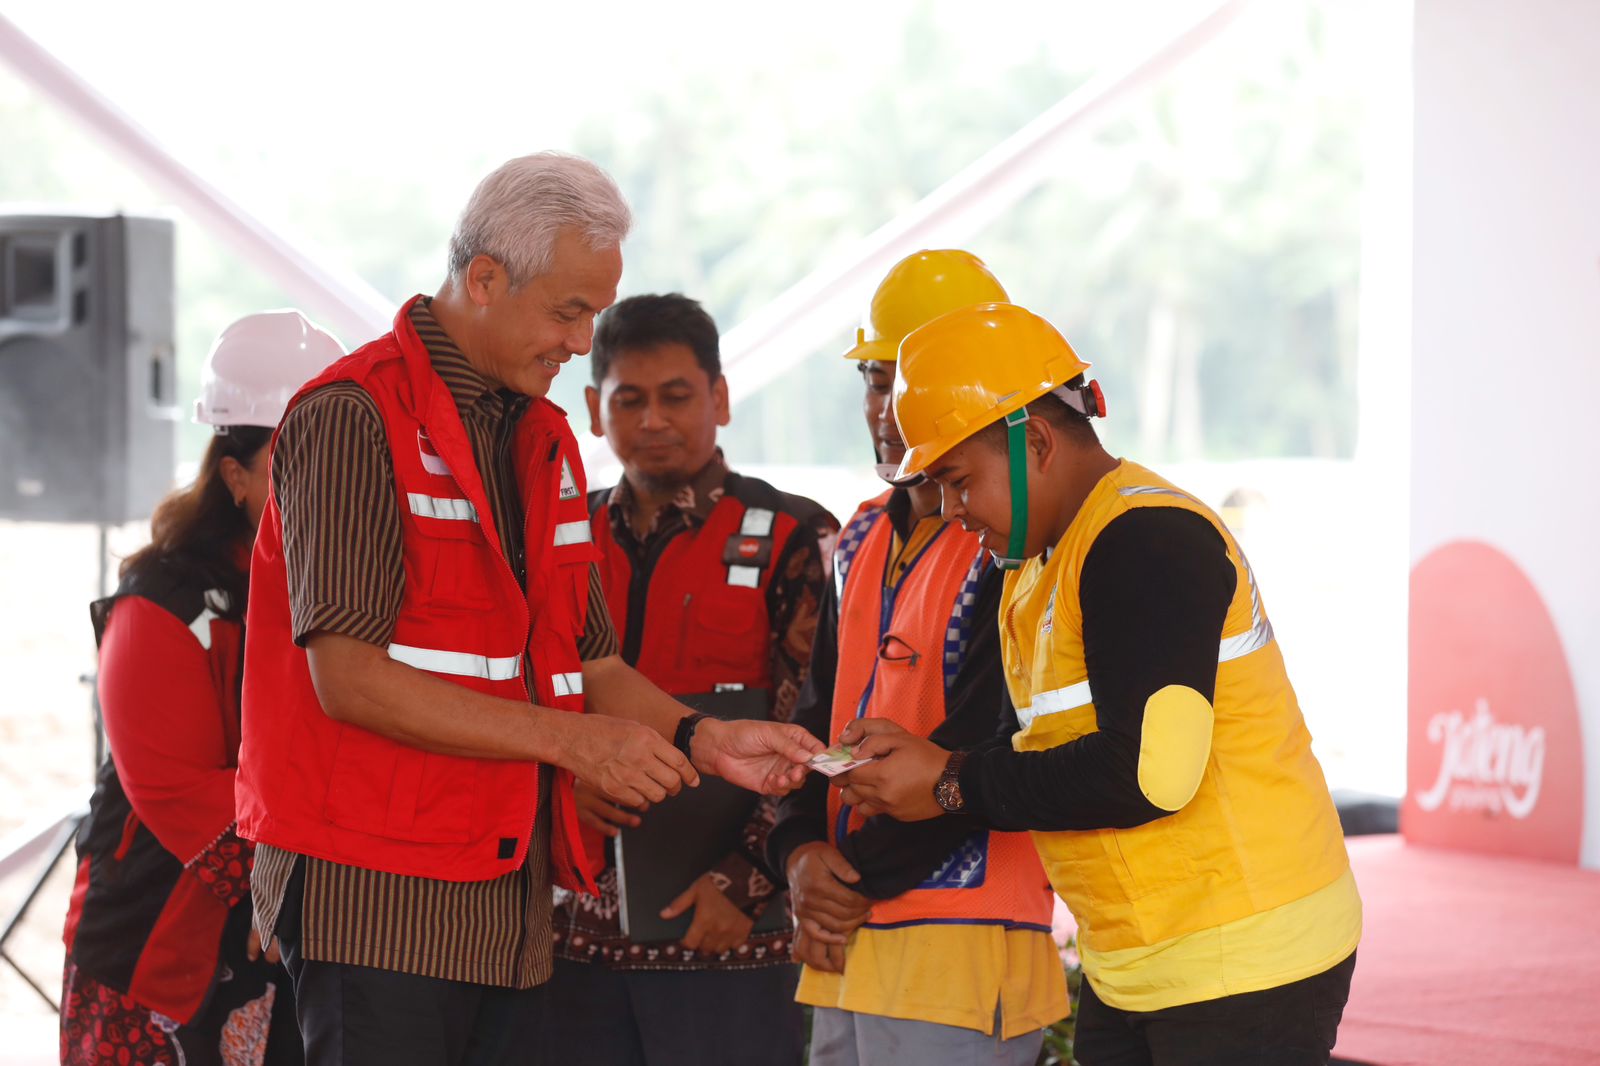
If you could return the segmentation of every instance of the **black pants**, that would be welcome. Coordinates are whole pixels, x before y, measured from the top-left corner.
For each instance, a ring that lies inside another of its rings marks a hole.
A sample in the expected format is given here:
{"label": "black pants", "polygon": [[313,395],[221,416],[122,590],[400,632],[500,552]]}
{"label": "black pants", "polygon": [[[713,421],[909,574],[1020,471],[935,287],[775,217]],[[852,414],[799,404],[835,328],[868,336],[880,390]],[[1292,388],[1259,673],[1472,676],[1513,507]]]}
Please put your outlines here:
{"label": "black pants", "polygon": [[502,1063],[524,1066],[561,1061],[539,1055],[537,989],[518,990],[431,978],[361,966],[303,960],[296,945],[284,947],[284,961],[294,981],[299,1022],[307,1066],[489,1066]]}
{"label": "black pants", "polygon": [[794,1001],[799,967],[782,965],[746,970],[629,972],[557,959],[553,977],[543,988],[543,1021],[540,1038],[549,1063],[624,1066],[800,1066],[804,1044],[802,1012]]}
{"label": "black pants", "polygon": [[1102,1002],[1085,979],[1076,1023],[1075,1054],[1082,1066],[1308,1066],[1328,1064],[1348,995],[1356,957],[1352,956],[1323,973],[1276,988],[1147,1012],[1121,1011]]}
{"label": "black pants", "polygon": [[520,990],[419,976],[364,966],[307,960],[300,954],[303,862],[292,877],[275,931],[295,992],[295,1004],[307,1066],[533,1066],[564,1061],[543,1055],[539,1031],[539,988]]}

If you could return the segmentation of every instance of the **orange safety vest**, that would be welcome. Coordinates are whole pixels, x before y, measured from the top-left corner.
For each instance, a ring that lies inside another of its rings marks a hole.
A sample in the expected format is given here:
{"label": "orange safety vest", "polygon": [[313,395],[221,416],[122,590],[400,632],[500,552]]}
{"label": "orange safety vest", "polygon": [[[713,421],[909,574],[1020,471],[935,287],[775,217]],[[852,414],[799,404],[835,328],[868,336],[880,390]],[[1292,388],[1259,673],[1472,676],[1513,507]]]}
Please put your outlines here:
{"label": "orange safety vest", "polygon": [[[835,570],[840,589],[838,652],[831,725],[834,737],[853,719],[866,716],[887,718],[926,737],[946,719],[946,694],[962,662],[973,625],[995,625],[995,619],[970,616],[979,580],[990,563],[978,540],[955,525],[945,525],[910,565],[892,590],[884,587],[893,532],[884,494],[863,504],[842,533],[835,556]],[[892,900],[874,905],[873,928],[935,923],[1001,924],[1011,928],[1050,929],[1054,897],[1028,833],[979,832],[967,840],[919,886]],[[828,813],[838,842],[865,823],[863,818],[839,799],[839,789],[828,790]]]}
{"label": "orange safety vest", "polygon": [[[473,691],[577,713],[584,709],[578,640],[585,624],[590,566],[599,558],[590,536],[582,461],[562,410],[537,399],[516,427],[513,455],[525,511],[526,587],[520,586],[503,552],[471,446],[448,388],[436,373],[409,316],[412,300],[398,312],[393,331],[338,362],[302,389],[289,407],[323,384],[353,380],[374,398],[386,426],[403,535],[404,594],[387,651],[391,658]],[[292,639],[282,520],[275,494],[268,503],[255,545],[247,623],[242,735],[236,792],[241,836],[341,864],[405,875],[457,881],[488,880],[522,867],[537,814],[540,763],[468,758],[426,752],[327,716],[312,685],[305,652]],[[580,841],[570,773],[556,769],[552,797],[552,870],[558,885],[591,891],[593,869]]]}

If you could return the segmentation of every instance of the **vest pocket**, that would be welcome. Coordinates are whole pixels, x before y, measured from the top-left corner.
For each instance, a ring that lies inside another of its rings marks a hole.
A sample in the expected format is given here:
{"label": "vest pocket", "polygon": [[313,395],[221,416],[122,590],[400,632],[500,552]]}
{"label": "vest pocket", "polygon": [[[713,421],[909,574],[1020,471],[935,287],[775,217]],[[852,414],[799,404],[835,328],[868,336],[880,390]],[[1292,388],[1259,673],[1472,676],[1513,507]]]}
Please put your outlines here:
{"label": "vest pocket", "polygon": [[324,812],[329,821],[340,827],[387,838],[422,843],[463,843],[471,839],[471,820],[478,768],[474,760],[431,754],[400,745],[359,727],[340,724]]}
{"label": "vest pocket", "polygon": [[1196,870],[1187,846],[1187,833],[1171,822],[1184,816],[1181,811],[1131,830],[1110,830],[1105,832],[1104,841],[1112,867],[1127,899],[1131,901],[1195,880]]}
{"label": "vest pocket", "polygon": [[464,610],[488,610],[494,605],[489,591],[506,578],[506,565],[490,548],[476,522],[427,521],[417,520],[412,525],[419,535],[405,543],[406,586],[424,591],[429,605]]}
{"label": "vest pocket", "polygon": [[679,650],[680,666],[707,663],[738,667],[742,677],[763,666],[769,638],[763,593],[755,590],[742,594],[719,590],[696,593],[684,617],[683,640]]}

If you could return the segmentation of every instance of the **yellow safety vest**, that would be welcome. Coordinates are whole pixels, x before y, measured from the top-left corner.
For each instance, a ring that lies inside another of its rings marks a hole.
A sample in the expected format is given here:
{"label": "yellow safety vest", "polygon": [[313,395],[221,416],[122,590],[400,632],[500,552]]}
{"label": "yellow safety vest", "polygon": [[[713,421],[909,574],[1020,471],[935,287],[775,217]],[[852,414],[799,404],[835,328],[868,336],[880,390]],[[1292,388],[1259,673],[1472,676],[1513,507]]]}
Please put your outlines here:
{"label": "yellow safety vest", "polygon": [[1125,461],[1098,483],[1053,551],[1007,576],[1001,608],[1002,650],[1008,685],[1023,727],[1013,740],[1016,751],[1043,751],[1097,731],[1097,717],[1085,664],[1079,582],[1084,562],[1099,533],[1114,519],[1136,507],[1178,507],[1203,516],[1220,532],[1238,580],[1221,634],[1210,757],[1195,795],[1180,811],[1135,828],[1032,834],[1052,885],[1075,913],[1083,946],[1099,953],[1146,946],[1257,915],[1314,893],[1344,876],[1349,869],[1340,824],[1248,563],[1222,522],[1199,501],[1148,470]]}

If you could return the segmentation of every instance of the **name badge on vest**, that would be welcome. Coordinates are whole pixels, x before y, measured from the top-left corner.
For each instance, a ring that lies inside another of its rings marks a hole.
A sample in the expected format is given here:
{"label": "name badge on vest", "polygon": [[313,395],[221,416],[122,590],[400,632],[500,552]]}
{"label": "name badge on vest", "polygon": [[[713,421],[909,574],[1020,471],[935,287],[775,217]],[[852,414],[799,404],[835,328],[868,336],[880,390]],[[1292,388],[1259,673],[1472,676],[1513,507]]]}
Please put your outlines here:
{"label": "name badge on vest", "polygon": [[1053,620],[1055,597],[1055,590],[1052,589],[1044,612],[1040,629],[1040,633],[1046,635],[1053,632]]}
{"label": "name badge on vest", "polygon": [[569,460],[563,456],[559,493],[559,500],[565,501],[577,498],[579,493]]}

